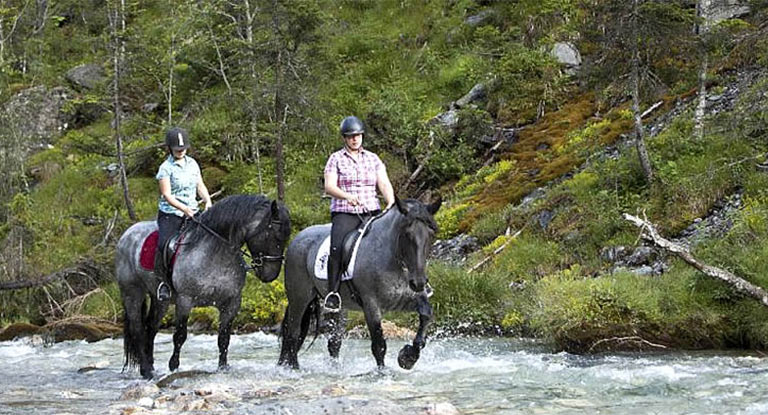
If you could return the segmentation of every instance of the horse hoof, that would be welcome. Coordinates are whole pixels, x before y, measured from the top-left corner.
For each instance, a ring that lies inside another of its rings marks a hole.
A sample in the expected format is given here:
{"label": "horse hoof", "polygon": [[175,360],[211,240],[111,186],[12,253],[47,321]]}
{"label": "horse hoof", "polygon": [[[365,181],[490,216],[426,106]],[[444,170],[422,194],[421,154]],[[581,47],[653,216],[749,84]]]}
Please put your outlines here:
{"label": "horse hoof", "polygon": [[412,369],[412,368],[418,360],[420,356],[420,350],[412,345],[406,344],[400,351],[398,355],[398,363],[401,368],[408,370]]}

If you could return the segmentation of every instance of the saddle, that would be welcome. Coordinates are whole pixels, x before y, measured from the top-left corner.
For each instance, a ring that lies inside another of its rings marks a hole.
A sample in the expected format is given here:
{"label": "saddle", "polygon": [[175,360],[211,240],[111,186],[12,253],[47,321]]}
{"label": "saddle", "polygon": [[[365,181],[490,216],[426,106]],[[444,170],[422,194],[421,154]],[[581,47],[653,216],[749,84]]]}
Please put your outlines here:
{"label": "saddle", "polygon": [[155,267],[155,257],[157,249],[162,249],[162,264],[164,270],[172,270],[174,265],[178,249],[183,239],[184,230],[183,227],[180,231],[166,241],[165,246],[161,247],[156,246],[160,235],[158,231],[154,231],[147,236],[143,243],[140,255],[140,263],[141,267],[148,271],[154,271]]}
{"label": "saddle", "polygon": [[[348,280],[352,278],[351,272],[355,262],[355,258],[357,254],[356,250],[359,245],[360,239],[368,234],[370,220],[361,224],[355,229],[349,232],[343,239],[341,247],[341,260],[342,280]],[[330,234],[321,244],[316,257],[314,266],[315,276],[320,279],[327,279],[327,275],[328,271],[327,267],[330,254]]]}
{"label": "saddle", "polygon": [[341,247],[341,259],[340,268],[343,270],[347,270],[354,252],[358,240],[368,233],[369,230],[365,223],[361,223],[357,228],[349,232],[343,239]]}

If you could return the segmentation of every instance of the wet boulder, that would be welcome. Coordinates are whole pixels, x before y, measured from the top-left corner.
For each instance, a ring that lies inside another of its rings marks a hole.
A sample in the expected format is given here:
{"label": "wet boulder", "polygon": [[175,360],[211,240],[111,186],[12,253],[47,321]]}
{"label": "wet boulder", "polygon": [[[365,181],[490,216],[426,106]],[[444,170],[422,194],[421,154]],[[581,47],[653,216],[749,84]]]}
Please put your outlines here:
{"label": "wet boulder", "polygon": [[113,338],[122,334],[122,327],[108,323],[96,322],[73,322],[63,321],[48,324],[44,328],[51,336],[55,342],[74,340],[85,340],[88,342],[94,342],[108,338]]}
{"label": "wet boulder", "polygon": [[8,341],[13,340],[17,338],[32,336],[38,334],[42,331],[41,327],[33,324],[27,323],[14,323],[6,327],[0,331],[0,341]]}

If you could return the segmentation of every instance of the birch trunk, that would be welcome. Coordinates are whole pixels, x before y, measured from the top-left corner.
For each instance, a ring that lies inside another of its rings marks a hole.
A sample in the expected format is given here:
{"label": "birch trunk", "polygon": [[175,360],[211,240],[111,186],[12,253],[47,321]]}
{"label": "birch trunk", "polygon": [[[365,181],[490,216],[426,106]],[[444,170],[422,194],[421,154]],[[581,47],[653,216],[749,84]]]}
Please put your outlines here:
{"label": "birch trunk", "polygon": [[113,95],[114,117],[114,129],[121,186],[123,191],[123,196],[130,219],[136,222],[137,218],[130,197],[126,173],[121,130],[122,112],[121,105],[120,84],[125,48],[125,44],[123,38],[126,26],[125,19],[125,0],[120,0],[120,4],[115,6],[114,15],[110,10],[111,17],[110,22],[112,26],[113,33],[113,56],[114,76]]}
{"label": "birch trunk", "polygon": [[638,154],[647,182],[651,184],[653,180],[653,172],[649,156],[644,141],[644,134],[642,120],[642,116],[640,110],[640,63],[638,29],[639,0],[633,0],[633,15],[631,23],[632,47],[632,98],[633,102],[632,107],[634,119],[634,126],[636,138],[636,146]]}

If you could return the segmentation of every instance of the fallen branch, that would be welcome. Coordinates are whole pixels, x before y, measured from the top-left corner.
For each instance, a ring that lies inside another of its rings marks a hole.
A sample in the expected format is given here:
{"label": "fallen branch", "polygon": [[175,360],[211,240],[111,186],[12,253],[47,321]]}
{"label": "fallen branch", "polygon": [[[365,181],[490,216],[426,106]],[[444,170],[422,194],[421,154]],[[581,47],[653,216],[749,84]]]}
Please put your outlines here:
{"label": "fallen branch", "polygon": [[43,286],[53,281],[72,275],[76,275],[87,276],[87,274],[81,271],[78,266],[73,268],[68,268],[48,275],[40,278],[27,280],[17,280],[2,282],[0,282],[0,291],[7,290],[12,290],[36,287]]}
{"label": "fallen branch", "polygon": [[725,270],[712,266],[703,263],[694,258],[686,248],[662,237],[651,223],[638,217],[625,213],[623,217],[642,229],[641,235],[646,239],[650,240],[658,246],[677,255],[686,262],[706,275],[724,282],[731,286],[737,291],[760,301],[763,305],[768,307],[768,293],[764,289],[749,282]]}
{"label": "fallen branch", "polygon": [[513,241],[526,227],[523,227],[505,241],[501,246],[496,249],[489,255],[481,261],[475,265],[470,268],[467,272],[468,274],[478,269],[493,258],[493,257],[497,255],[507,247],[509,243]]}
{"label": "fallen branch", "polygon": [[641,118],[644,118],[653,111],[657,108],[663,104],[663,101],[660,101],[654,104],[641,114]]}
{"label": "fallen branch", "polygon": [[609,342],[614,343],[621,344],[629,342],[639,343],[640,344],[645,345],[656,348],[665,349],[668,347],[660,344],[653,343],[638,336],[629,336],[627,337],[615,337],[604,339],[599,340],[592,344],[588,352],[592,352],[598,345]]}

